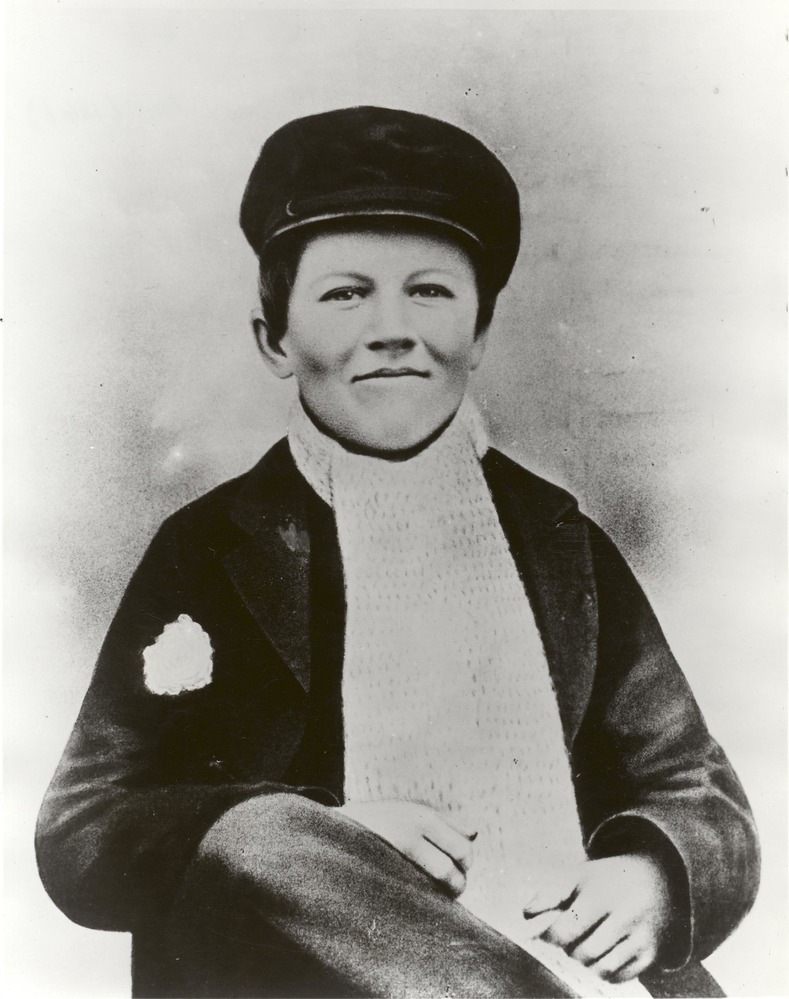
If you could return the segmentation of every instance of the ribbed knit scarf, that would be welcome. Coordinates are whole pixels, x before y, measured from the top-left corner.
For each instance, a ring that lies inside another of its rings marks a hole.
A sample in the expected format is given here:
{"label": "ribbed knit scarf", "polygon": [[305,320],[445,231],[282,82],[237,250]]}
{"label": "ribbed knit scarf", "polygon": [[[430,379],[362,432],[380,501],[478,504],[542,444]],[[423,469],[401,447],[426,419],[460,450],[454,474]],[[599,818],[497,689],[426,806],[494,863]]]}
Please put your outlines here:
{"label": "ribbed knit scarf", "polygon": [[540,959],[582,995],[613,995],[616,990],[554,947],[528,938],[521,908],[546,870],[578,864],[585,855],[560,717],[541,640],[479,463],[488,446],[480,415],[468,398],[440,438],[406,462],[353,455],[319,431],[300,406],[294,407],[288,440],[298,468],[335,514],[345,580],[347,614],[342,687],[345,741],[345,794],[348,801],[399,799],[427,803],[468,831],[479,830],[467,886],[459,900],[470,911]]}

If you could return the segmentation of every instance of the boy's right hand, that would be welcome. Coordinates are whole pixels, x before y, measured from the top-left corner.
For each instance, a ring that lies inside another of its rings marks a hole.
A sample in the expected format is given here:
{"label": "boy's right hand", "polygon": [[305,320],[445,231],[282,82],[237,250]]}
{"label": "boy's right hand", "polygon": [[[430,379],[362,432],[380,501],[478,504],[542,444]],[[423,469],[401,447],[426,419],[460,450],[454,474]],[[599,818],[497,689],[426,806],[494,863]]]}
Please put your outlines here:
{"label": "boy's right hand", "polygon": [[337,810],[377,834],[443,886],[455,898],[465,890],[467,875],[473,860],[473,842],[476,832],[468,834],[456,827],[437,811],[427,805],[401,800],[384,800],[378,801],[350,803],[340,806]]}

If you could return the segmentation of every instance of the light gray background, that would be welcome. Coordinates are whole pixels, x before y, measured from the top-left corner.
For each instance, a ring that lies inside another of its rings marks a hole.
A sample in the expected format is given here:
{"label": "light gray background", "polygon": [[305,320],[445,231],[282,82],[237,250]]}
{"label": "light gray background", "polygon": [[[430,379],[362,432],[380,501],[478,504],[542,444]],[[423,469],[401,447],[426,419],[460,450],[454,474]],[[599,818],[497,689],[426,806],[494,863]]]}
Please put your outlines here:
{"label": "light gray background", "polygon": [[570,488],[616,539],[641,577],[708,719],[750,793],[764,844],[764,884],[755,910],[708,964],[732,995],[774,995],[786,992],[786,772],[784,451],[786,280],[786,17],[755,4],[743,12],[500,10],[254,10],[155,10],[148,4],[62,4],[9,8],[6,401],[6,783],[6,996],[107,996],[128,995],[128,937],[76,928],[49,903],[37,879],[32,848],[34,815],[70,731],[101,640],[128,576],[162,517],[216,483],[249,467],[281,433],[292,388],[267,377],[247,328],[255,290],[255,262],[235,223],[240,195],[261,141],[292,116],[355,103],[379,103],[444,116],[482,137],[508,164],[524,194],[524,249],[501,304],[477,389],[498,443],[539,472]]}

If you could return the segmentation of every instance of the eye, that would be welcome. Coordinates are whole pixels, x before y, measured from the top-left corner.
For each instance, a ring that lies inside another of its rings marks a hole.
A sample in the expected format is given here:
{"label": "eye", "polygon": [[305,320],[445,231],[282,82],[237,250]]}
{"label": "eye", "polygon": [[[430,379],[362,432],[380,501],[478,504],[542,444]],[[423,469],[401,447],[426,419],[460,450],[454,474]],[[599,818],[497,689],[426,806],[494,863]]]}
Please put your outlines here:
{"label": "eye", "polygon": [[419,284],[411,287],[410,292],[413,297],[433,299],[440,298],[445,298],[450,299],[456,297],[446,286],[438,284]]}
{"label": "eye", "polygon": [[360,286],[343,286],[330,289],[320,296],[319,301],[350,302],[357,298],[364,298],[368,290]]}

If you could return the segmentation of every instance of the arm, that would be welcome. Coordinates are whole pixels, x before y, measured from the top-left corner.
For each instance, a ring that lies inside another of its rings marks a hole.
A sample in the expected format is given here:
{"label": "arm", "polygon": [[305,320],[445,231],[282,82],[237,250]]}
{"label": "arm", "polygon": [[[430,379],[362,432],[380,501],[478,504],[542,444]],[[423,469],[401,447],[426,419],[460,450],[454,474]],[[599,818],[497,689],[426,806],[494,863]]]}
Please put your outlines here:
{"label": "arm", "polygon": [[[301,693],[245,611],[207,544],[182,539],[175,519],[159,531],[129,585],[105,641],[75,728],[41,809],[35,842],[42,880],[56,904],[73,920],[95,928],[129,930],[149,913],[167,903],[205,833],[225,811],[247,798],[286,790],[335,801],[327,792],[289,786],[282,779],[304,725]],[[201,688],[172,695],[151,692],[144,682],[142,653],[182,612],[191,615],[209,635],[214,649],[212,681]]]}
{"label": "arm", "polygon": [[669,872],[673,913],[670,944],[660,957],[664,964],[676,967],[691,957],[703,958],[728,936],[752,905],[758,883],[759,857],[755,830],[745,795],[724,753],[710,735],[685,678],[674,659],[647,600],[621,555],[602,531],[593,524],[588,525],[597,589],[599,622],[598,669],[588,707],[572,751],[578,803],[592,859],[630,852],[648,851]]}

